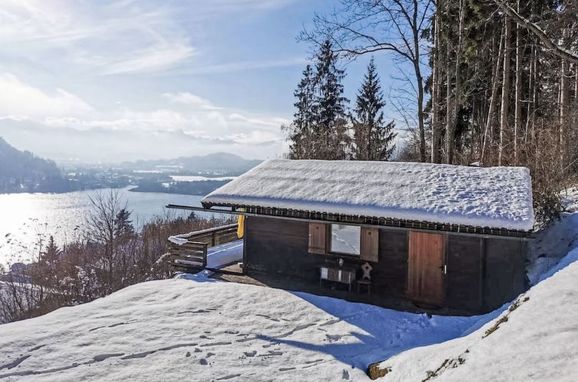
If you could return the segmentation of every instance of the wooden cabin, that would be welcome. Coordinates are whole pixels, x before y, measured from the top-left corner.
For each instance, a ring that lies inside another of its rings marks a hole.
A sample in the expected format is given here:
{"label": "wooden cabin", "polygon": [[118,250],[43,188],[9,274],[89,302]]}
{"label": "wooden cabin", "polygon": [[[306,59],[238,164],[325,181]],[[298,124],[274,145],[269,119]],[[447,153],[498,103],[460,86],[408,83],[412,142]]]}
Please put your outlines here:
{"label": "wooden cabin", "polygon": [[519,167],[503,167],[487,168],[417,163],[347,161],[271,160],[265,162],[205,197],[202,201],[203,207],[212,210],[227,210],[244,214],[244,245],[243,270],[248,274],[263,274],[287,277],[301,285],[305,282],[323,286],[329,291],[338,288],[353,296],[364,293],[366,301],[380,305],[390,297],[408,301],[427,309],[445,308],[467,314],[475,314],[490,311],[511,300],[527,288],[526,259],[528,238],[534,225],[531,182],[528,169]]}

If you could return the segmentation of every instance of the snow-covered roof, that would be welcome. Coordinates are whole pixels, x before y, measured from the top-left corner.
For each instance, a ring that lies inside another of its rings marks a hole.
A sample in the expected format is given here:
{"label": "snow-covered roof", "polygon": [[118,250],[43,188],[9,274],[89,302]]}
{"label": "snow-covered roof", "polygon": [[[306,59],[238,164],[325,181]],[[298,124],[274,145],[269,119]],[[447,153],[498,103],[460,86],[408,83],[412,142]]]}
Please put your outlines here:
{"label": "snow-covered roof", "polygon": [[521,167],[474,167],[421,163],[348,161],[286,160],[277,159],[266,161],[206,196],[202,201],[203,206],[241,206],[270,207],[326,213],[427,222],[523,231],[530,231],[534,224],[531,181],[529,169]]}

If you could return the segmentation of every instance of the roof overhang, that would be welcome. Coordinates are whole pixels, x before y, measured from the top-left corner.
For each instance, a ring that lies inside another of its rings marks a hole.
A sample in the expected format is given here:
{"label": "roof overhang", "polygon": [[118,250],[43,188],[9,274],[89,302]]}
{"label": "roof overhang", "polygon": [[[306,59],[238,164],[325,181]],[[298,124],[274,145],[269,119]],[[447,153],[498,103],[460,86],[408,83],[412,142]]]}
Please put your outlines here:
{"label": "roof overhang", "polygon": [[172,209],[180,209],[213,213],[217,213],[263,217],[292,220],[332,223],[339,223],[351,225],[376,226],[385,227],[393,229],[431,231],[445,232],[462,235],[492,237],[498,237],[514,239],[532,239],[533,231],[521,231],[488,227],[480,227],[461,225],[404,220],[379,217],[348,215],[290,209],[224,204],[215,204],[203,202],[203,207],[176,205],[170,204],[165,207]]}

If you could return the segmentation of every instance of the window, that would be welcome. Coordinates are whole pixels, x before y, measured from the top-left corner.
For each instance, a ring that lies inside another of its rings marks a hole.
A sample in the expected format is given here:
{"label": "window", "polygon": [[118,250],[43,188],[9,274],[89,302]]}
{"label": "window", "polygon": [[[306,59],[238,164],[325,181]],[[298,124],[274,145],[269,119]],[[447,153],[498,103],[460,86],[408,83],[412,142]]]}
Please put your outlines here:
{"label": "window", "polygon": [[331,245],[330,249],[332,253],[337,253],[353,255],[360,255],[360,247],[361,227],[357,226],[333,224],[331,226]]}

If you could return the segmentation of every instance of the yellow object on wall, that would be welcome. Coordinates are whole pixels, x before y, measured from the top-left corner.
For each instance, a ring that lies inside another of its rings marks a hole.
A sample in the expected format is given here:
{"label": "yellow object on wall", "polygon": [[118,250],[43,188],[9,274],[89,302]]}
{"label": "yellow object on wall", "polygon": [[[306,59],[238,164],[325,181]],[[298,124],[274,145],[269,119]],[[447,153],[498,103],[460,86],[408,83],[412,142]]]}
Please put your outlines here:
{"label": "yellow object on wall", "polygon": [[239,215],[238,220],[238,224],[237,233],[238,239],[243,238],[244,234],[244,230],[245,216],[243,215]]}

